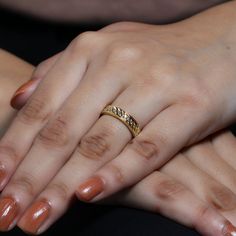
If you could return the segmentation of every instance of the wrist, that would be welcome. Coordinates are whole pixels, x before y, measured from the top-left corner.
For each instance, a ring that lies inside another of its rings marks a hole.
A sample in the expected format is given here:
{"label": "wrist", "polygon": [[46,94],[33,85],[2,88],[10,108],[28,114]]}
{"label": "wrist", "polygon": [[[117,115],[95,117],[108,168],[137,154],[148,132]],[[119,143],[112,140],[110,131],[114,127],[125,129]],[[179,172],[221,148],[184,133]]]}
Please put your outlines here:
{"label": "wrist", "polygon": [[236,1],[230,1],[230,2],[214,7],[204,12],[198,14],[188,19],[178,23],[176,23],[178,29],[182,28],[189,32],[194,36],[200,38],[202,37],[210,43],[219,42],[229,50],[232,52],[232,56],[236,56],[235,50],[236,50],[236,30],[234,26],[236,21],[236,10],[235,12],[236,5]]}
{"label": "wrist", "polygon": [[159,42],[164,39],[162,43],[170,49],[170,53],[184,59],[191,69],[191,75],[198,75],[207,86],[210,94],[212,102],[216,102],[219,104],[216,115],[221,123],[224,125],[235,121],[236,113],[236,66],[236,31],[234,25],[236,21],[236,14],[235,10],[236,6],[236,0],[213,8],[181,22],[165,26],[157,26],[155,32],[155,36]]}
{"label": "wrist", "polygon": [[[210,57],[214,64],[215,77],[220,76],[224,76],[225,83],[221,85],[221,90],[225,90],[224,86],[228,88],[227,93],[222,96],[225,106],[225,116],[230,117],[230,122],[234,122],[236,119],[236,71],[236,28],[234,27],[236,20],[236,1],[230,1],[230,2],[223,4],[208,10],[184,21],[174,24],[175,32],[184,32],[184,33],[194,47],[198,47],[199,43],[205,51],[205,55],[211,53]],[[187,44],[188,40],[183,40],[183,44]],[[211,85],[212,87],[216,87],[217,83]],[[227,86],[229,79],[231,86]]]}

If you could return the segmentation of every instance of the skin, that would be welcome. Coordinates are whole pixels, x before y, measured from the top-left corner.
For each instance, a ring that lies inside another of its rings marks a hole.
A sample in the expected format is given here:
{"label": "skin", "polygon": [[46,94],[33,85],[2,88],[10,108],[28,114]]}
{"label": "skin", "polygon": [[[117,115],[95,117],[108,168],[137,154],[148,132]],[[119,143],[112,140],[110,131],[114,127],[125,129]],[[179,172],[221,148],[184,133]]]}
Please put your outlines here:
{"label": "skin", "polygon": [[134,0],[111,1],[103,0],[89,1],[67,0],[68,1],[60,0],[0,0],[0,4],[5,7],[9,8],[38,17],[43,18],[48,20],[85,23],[103,23],[107,24],[118,21],[136,21],[150,23],[164,23],[176,21],[187,17],[220,3],[227,2],[224,0],[183,0],[179,1],[167,0],[163,1],[159,0],[134,1]]}
{"label": "skin", "polygon": [[[191,147],[182,152],[177,155],[163,167],[159,171],[155,171],[133,186],[103,201],[97,202],[100,204],[116,204],[123,205],[160,213],[185,225],[194,228],[204,235],[232,235],[233,229],[228,220],[236,224],[235,208],[236,202],[236,188],[234,184],[235,176],[236,162],[234,156],[236,149],[236,139],[229,131],[223,131],[210,137],[202,142]],[[16,115],[9,105],[9,100],[13,91],[18,87],[20,83],[30,77],[33,67],[12,55],[0,50],[0,100],[1,104],[0,125],[0,131],[5,130],[5,125],[7,121]],[[30,210],[29,208],[21,219],[18,224],[22,229],[28,232],[27,223],[27,214]],[[41,66],[41,71],[47,71],[50,63],[44,62]],[[40,229],[40,232],[44,231],[49,225],[49,224]],[[26,95],[26,101],[31,94]],[[14,67],[8,67],[9,64]],[[203,164],[207,161],[207,165]],[[221,175],[218,170],[221,170]]]}
{"label": "skin", "polygon": [[[113,24],[97,32],[87,32],[79,36],[59,56],[55,57],[45,74],[40,72],[40,66],[33,77],[43,78],[36,90],[21,110],[0,142],[1,155],[0,159],[5,167],[6,173],[5,184],[13,176],[3,190],[2,197],[11,196],[20,204],[20,215],[32,202],[39,193],[38,200],[43,199],[50,203],[51,210],[50,216],[37,233],[42,232],[66,210],[73,194],[77,189],[77,196],[84,201],[82,187],[89,177],[100,178],[104,185],[98,195],[93,198],[91,202],[96,202],[138,182],[162,166],[181,149],[199,141],[210,134],[235,121],[235,90],[236,86],[235,75],[235,31],[233,24],[236,16],[234,10],[236,3],[232,2],[212,9],[180,23],[164,26],[130,23]],[[131,142],[131,134],[122,123],[109,116],[99,117],[101,109],[111,103],[121,107],[132,114],[139,122],[143,131]],[[214,232],[201,231],[211,235],[220,235],[218,222]],[[83,166],[83,170],[78,172],[79,166]]]}
{"label": "skin", "polygon": [[[0,103],[0,121],[1,125],[0,132],[0,136],[2,136],[9,124],[12,120],[15,115],[16,112],[9,105],[9,99],[10,101],[12,95],[15,91],[17,87],[18,87],[23,83],[32,75],[33,71],[33,66],[9,53],[6,53],[4,50],[0,49],[0,72],[1,80]],[[11,68],[20,68],[15,71]]]}

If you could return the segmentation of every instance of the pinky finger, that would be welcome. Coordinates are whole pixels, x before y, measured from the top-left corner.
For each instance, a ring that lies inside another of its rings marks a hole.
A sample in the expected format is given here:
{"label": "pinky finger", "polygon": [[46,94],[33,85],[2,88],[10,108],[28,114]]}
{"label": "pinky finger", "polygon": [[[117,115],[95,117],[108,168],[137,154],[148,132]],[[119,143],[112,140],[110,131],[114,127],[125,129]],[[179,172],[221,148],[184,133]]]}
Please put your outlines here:
{"label": "pinky finger", "polygon": [[191,191],[165,174],[156,171],[127,191],[123,192],[119,196],[119,201],[124,205],[132,206],[136,208],[140,208],[146,210],[160,213],[165,216],[174,220],[188,227],[193,228],[203,235],[210,236],[232,236],[236,235],[236,228],[226,219],[222,215],[195,196]]}

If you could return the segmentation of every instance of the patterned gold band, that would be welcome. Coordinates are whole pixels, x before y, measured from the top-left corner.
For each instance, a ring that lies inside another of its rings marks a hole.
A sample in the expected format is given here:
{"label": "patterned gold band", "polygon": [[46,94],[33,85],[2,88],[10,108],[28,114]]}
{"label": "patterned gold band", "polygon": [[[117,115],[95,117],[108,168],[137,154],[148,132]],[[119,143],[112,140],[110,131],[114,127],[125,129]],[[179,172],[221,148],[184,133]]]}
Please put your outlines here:
{"label": "patterned gold band", "polygon": [[122,109],[116,106],[109,105],[105,107],[101,113],[101,115],[105,115],[104,114],[112,116],[119,120],[127,126],[127,127],[130,131],[133,137],[136,137],[140,132],[141,131],[138,123],[130,114],[128,114]]}

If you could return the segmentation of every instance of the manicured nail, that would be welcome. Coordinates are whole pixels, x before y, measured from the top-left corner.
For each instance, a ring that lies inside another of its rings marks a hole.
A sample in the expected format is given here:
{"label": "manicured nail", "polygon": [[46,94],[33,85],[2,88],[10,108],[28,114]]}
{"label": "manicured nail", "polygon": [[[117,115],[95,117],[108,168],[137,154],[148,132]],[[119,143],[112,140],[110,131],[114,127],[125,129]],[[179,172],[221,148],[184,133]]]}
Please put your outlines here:
{"label": "manicured nail", "polygon": [[0,231],[8,231],[9,228],[15,219],[19,211],[19,208],[17,203],[13,198],[9,197],[5,197],[0,200]]}
{"label": "manicured nail", "polygon": [[33,92],[37,86],[37,85],[39,81],[39,79],[38,78],[34,78],[30,80],[24,84],[18,89],[17,90],[14,94],[12,98],[10,103],[12,107],[16,109],[20,109],[22,107],[22,103],[20,98],[23,97],[21,96],[27,92]]}
{"label": "manicured nail", "polygon": [[7,174],[4,166],[0,164],[0,191],[1,191],[5,183],[6,177]]}
{"label": "manicured nail", "polygon": [[104,190],[104,183],[100,177],[92,177],[87,180],[87,181],[80,185],[76,193],[79,199],[83,200],[84,201],[90,201]]}
{"label": "manicured nail", "polygon": [[51,207],[49,203],[45,200],[42,200],[35,203],[28,209],[24,215],[21,220],[20,227],[26,232],[32,234],[37,234],[39,229],[48,218],[50,214]]}
{"label": "manicured nail", "polygon": [[236,227],[234,226],[229,222],[227,222],[224,227],[223,230],[223,236],[236,236]]}

